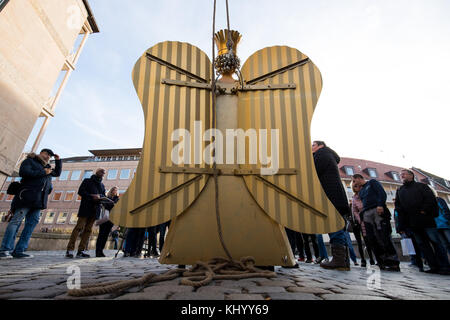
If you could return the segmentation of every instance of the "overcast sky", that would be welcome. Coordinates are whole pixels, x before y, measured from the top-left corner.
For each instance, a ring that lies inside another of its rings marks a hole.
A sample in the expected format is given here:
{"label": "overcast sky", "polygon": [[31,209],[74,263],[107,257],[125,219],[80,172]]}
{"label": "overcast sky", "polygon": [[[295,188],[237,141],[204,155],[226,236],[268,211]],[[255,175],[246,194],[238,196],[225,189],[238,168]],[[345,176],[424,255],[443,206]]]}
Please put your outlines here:
{"label": "overcast sky", "polygon": [[[450,1],[446,0],[386,0],[296,1],[229,0],[231,28],[239,31],[243,36],[237,51],[242,63],[254,52],[266,46],[287,45],[298,49],[310,57],[320,70],[323,78],[323,88],[311,125],[311,139],[325,141],[343,157],[353,157],[407,167],[415,166],[450,180],[449,155],[450,59]],[[51,121],[40,147],[50,147],[64,157],[86,155],[89,149],[142,147],[144,132],[144,120],[141,106],[131,81],[131,71],[136,61],[145,50],[159,42],[167,40],[189,42],[211,55],[212,0],[126,0],[89,0],[101,33],[91,35],[56,109],[56,117]],[[226,28],[225,0],[218,0],[216,29]]]}

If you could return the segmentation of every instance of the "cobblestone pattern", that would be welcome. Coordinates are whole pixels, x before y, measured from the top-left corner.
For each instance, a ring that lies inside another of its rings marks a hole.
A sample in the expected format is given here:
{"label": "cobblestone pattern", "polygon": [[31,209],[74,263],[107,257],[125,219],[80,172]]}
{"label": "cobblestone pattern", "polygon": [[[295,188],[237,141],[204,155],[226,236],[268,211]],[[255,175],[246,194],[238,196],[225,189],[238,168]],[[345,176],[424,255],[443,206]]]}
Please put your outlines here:
{"label": "cobblestone pattern", "polygon": [[146,273],[163,273],[177,266],[160,264],[156,258],[139,259],[133,258],[123,258],[121,254],[114,259],[115,251],[105,251],[107,258],[65,259],[63,251],[28,252],[35,256],[31,259],[12,259],[0,260],[0,299],[102,299],[135,300],[266,300],[274,299],[291,300],[397,300],[450,299],[450,277],[446,276],[422,273],[405,263],[401,263],[402,272],[379,271],[376,267],[368,268],[354,267],[348,272],[325,270],[318,265],[301,263],[298,269],[275,268],[278,277],[271,279],[261,278],[215,281],[204,287],[196,288],[179,284],[180,279],[157,283],[144,287],[131,288],[122,292],[97,296],[78,298],[67,296],[67,284],[69,276],[73,275],[69,267],[79,266],[81,284],[114,281],[140,277]]}

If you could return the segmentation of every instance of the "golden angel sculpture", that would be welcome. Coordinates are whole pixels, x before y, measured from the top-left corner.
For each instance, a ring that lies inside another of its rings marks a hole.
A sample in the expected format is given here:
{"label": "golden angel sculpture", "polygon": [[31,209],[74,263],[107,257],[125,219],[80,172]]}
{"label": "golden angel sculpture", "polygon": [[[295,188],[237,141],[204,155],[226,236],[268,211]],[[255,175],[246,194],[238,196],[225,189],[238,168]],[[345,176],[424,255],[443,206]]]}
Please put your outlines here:
{"label": "golden angel sculpture", "polygon": [[[283,227],[306,233],[329,233],[344,228],[344,221],[324,193],[315,170],[311,149],[310,124],[322,87],[321,73],[308,57],[296,49],[285,46],[267,47],[252,54],[240,69],[238,81],[232,75],[239,70],[239,60],[235,54],[241,35],[236,31],[223,30],[216,33],[215,39],[219,54],[215,61],[221,77],[215,84],[216,106],[216,120],[213,126],[212,97],[212,65],[206,53],[189,43],[166,41],[149,48],[136,62],[131,76],[143,109],[145,120],[145,135],[140,161],[133,182],[109,215],[113,223],[127,227],[150,227],[172,220],[160,259],[161,264],[192,264],[199,260],[206,261],[212,258],[226,256],[220,240],[222,238],[234,259],[252,255],[260,266],[292,266],[295,262]],[[219,231],[216,222],[213,158],[216,163],[221,226]],[[226,46],[230,36],[232,46]]]}

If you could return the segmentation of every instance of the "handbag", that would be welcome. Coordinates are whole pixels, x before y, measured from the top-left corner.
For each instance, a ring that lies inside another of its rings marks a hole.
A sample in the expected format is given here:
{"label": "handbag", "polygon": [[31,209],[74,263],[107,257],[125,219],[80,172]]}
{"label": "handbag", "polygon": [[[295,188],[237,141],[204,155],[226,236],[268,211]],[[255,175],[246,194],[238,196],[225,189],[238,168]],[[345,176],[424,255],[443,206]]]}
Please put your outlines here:
{"label": "handbag", "polygon": [[101,206],[101,210],[99,219],[97,219],[96,224],[96,225],[100,225],[108,221],[109,219],[109,210],[107,210],[102,204]]}
{"label": "handbag", "polygon": [[414,255],[416,254],[412,240],[409,238],[403,238],[405,239],[401,239],[401,243],[402,251],[404,256],[409,255]]}

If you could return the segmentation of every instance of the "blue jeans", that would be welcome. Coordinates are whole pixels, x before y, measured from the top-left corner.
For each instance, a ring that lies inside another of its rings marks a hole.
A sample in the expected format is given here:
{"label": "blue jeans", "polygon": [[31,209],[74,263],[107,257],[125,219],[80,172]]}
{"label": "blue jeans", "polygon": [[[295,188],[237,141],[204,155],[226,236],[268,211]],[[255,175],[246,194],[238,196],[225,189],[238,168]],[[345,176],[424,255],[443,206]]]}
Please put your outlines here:
{"label": "blue jeans", "polygon": [[[26,250],[33,231],[35,227],[39,222],[40,216],[40,209],[26,208],[20,208],[15,210],[14,214],[6,229],[1,246],[0,252],[10,251],[8,252],[14,251],[14,253],[22,253]],[[25,225],[20,237],[14,249],[14,245],[15,237],[20,226],[25,217]]]}
{"label": "blue jeans", "polygon": [[319,254],[321,258],[328,259],[328,256],[326,248],[324,243],[322,234],[317,234],[316,237],[319,249]]}
{"label": "blue jeans", "polygon": [[428,236],[431,241],[440,270],[450,271],[450,265],[449,260],[447,255],[447,251],[445,245],[441,242],[441,238],[438,229],[434,228],[426,228],[425,230]]}
{"label": "blue jeans", "polygon": [[347,246],[347,241],[344,229],[331,233],[328,234],[330,238],[330,244],[332,245],[343,246]]}
{"label": "blue jeans", "polygon": [[345,234],[347,242],[347,245],[349,249],[350,255],[351,260],[354,262],[358,261],[353,247],[352,244],[351,238],[349,232],[346,231]]}

